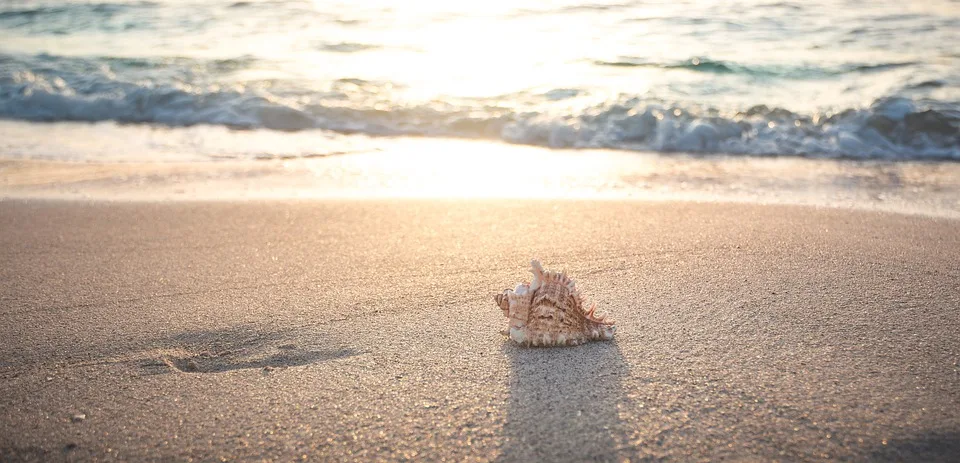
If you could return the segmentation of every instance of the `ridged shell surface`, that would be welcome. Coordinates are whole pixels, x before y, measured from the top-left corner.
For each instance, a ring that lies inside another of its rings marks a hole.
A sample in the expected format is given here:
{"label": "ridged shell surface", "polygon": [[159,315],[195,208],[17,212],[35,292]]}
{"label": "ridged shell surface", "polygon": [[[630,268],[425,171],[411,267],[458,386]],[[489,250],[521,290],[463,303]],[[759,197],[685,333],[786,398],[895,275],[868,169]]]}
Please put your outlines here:
{"label": "ridged shell surface", "polygon": [[574,281],[564,273],[549,272],[544,270],[540,262],[533,260],[531,264],[533,276],[532,282],[518,285],[512,290],[508,289],[493,298],[508,319],[508,327],[506,333],[512,341],[525,346],[565,346],[578,345],[590,341],[612,339],[615,332],[614,322],[595,313],[595,306],[587,310],[585,302]]}

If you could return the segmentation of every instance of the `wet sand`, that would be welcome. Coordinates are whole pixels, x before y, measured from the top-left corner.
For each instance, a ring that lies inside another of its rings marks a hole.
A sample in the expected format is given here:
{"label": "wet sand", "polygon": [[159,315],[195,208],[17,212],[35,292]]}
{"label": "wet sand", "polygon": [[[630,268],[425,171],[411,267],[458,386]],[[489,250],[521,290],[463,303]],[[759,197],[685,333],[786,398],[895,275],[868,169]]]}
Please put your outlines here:
{"label": "wet sand", "polygon": [[[389,201],[105,202],[0,200],[0,460],[114,460],[396,460],[603,461],[655,459],[690,460],[952,460],[960,450],[960,221],[888,213],[790,206],[621,201],[393,200]],[[588,294],[619,321],[616,341],[562,349],[522,349],[509,344],[498,332],[506,323],[490,296],[528,277],[528,261],[536,256],[549,268],[566,268]]]}
{"label": "wet sand", "polygon": [[0,199],[68,199],[90,201],[302,200],[387,199],[535,199],[685,201],[699,201],[836,207],[960,219],[960,163],[876,160],[866,161],[779,157],[705,156],[600,150],[558,150],[466,140],[434,140],[419,138],[380,139],[381,146],[368,151],[295,158],[222,159],[215,161],[164,161],[140,155],[141,161],[0,159]]}

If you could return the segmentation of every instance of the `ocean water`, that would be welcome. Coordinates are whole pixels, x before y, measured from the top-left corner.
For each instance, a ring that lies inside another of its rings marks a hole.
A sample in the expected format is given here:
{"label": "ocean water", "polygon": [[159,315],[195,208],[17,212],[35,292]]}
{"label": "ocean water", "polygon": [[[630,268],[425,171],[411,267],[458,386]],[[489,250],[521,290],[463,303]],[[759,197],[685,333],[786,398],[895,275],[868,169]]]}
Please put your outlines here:
{"label": "ocean water", "polygon": [[342,148],[396,136],[479,139],[560,149],[594,148],[643,152],[900,160],[960,161],[960,1],[762,0],[635,1],[525,0],[466,2],[315,1],[295,0],[6,0],[0,3],[0,106],[1,156],[56,157],[61,153],[109,152],[123,159],[159,158],[185,151],[201,157],[311,156],[350,151]]}

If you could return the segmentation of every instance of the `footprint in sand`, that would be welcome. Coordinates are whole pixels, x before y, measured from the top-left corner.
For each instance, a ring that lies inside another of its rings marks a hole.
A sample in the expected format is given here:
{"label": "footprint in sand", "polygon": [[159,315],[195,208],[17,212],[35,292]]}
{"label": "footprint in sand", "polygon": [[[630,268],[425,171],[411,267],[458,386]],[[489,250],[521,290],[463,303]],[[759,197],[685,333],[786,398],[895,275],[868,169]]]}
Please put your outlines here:
{"label": "footprint in sand", "polygon": [[151,375],[171,373],[177,371],[187,373],[219,373],[243,369],[262,369],[267,371],[277,368],[299,366],[357,355],[361,352],[353,349],[339,346],[303,346],[296,343],[284,342],[283,335],[276,333],[261,333],[237,329],[219,332],[184,333],[171,338],[168,347],[137,354],[136,364],[144,375]]}
{"label": "footprint in sand", "polygon": [[211,353],[204,352],[196,355],[165,358],[167,364],[171,367],[182,372],[191,373],[216,373],[242,369],[269,369],[285,367],[298,366],[356,355],[355,351],[348,349],[316,350],[301,350],[294,347],[278,346],[273,353],[265,352],[241,352]]}

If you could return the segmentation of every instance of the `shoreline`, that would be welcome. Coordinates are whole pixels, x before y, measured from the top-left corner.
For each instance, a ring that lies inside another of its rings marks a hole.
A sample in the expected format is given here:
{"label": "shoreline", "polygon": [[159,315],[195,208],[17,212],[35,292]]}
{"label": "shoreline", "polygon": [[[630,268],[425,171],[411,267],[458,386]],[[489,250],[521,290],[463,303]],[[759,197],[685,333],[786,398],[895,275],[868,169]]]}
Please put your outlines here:
{"label": "shoreline", "polygon": [[[0,253],[7,264],[0,271],[0,385],[0,455],[10,460],[139,459],[292,459],[301,456],[342,460],[398,459],[527,461],[535,459],[738,459],[787,460],[852,459],[948,461],[960,451],[960,389],[957,385],[960,234],[957,221],[886,213],[790,206],[627,201],[525,201],[485,200],[106,202],[7,200],[0,202]],[[534,256],[549,268],[566,269],[584,291],[619,322],[615,341],[561,349],[520,349],[497,334],[506,322],[490,295],[528,277],[527,265]]]}
{"label": "shoreline", "polygon": [[853,161],[798,158],[668,155],[597,150],[556,150],[476,141],[399,138],[379,140],[375,150],[293,159],[148,162],[84,162],[12,159],[0,160],[0,199],[54,199],[116,201],[277,200],[300,199],[331,200],[354,199],[504,199],[625,200],[796,205],[881,211],[960,219],[960,163]]}

